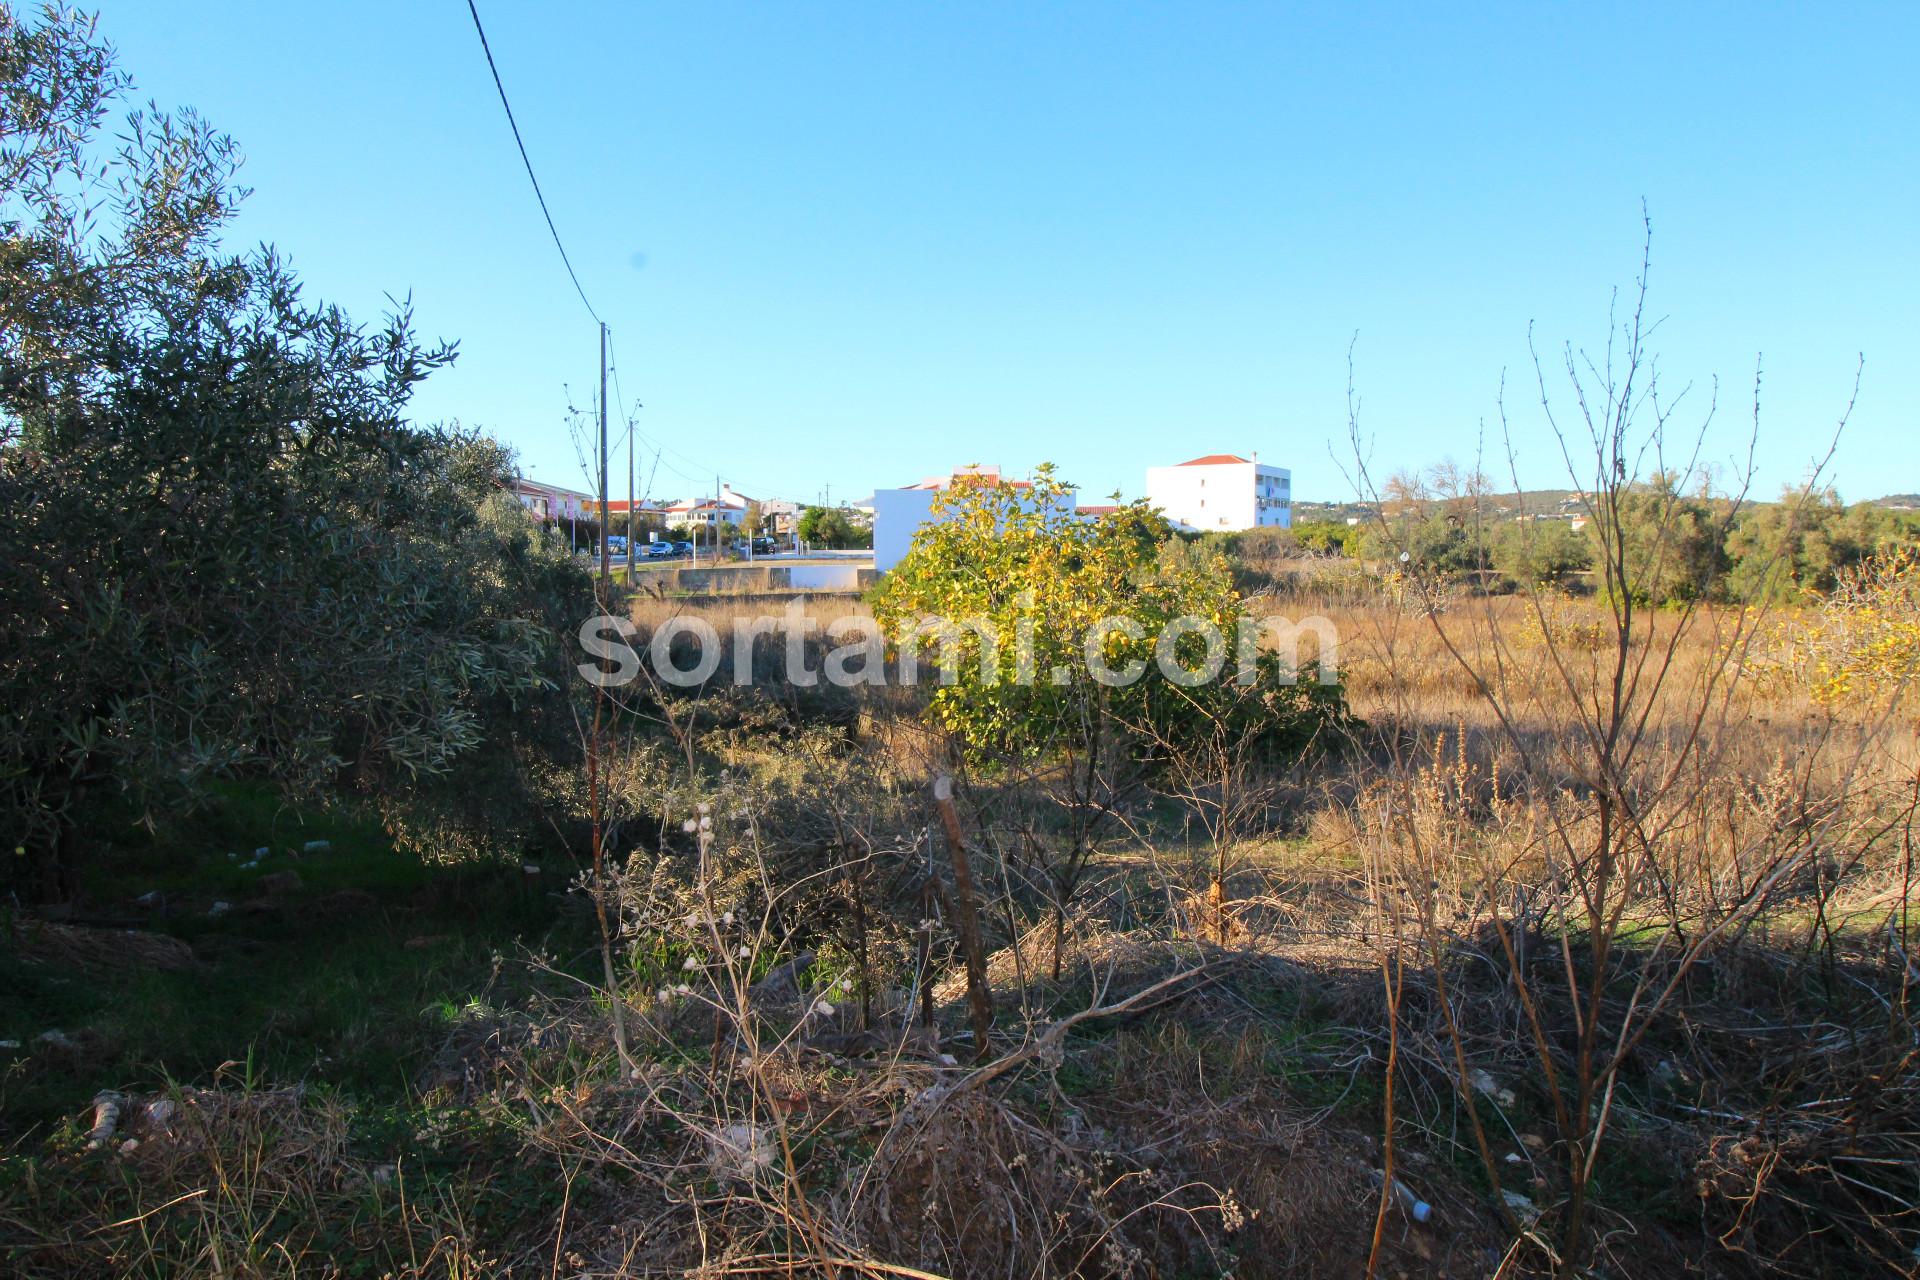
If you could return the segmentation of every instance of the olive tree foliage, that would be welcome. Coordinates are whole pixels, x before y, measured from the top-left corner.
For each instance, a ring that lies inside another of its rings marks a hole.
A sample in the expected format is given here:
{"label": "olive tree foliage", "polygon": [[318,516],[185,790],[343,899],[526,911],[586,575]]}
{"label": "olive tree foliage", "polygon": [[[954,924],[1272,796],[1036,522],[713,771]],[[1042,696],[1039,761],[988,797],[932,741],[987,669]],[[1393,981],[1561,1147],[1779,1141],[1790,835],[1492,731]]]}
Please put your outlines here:
{"label": "olive tree foliage", "polygon": [[1895,512],[1864,503],[1846,506],[1831,488],[1787,488],[1777,503],[1756,506],[1744,513],[1731,529],[1726,550],[1732,566],[1728,581],[1731,596],[1745,602],[1804,603],[1833,594],[1849,572],[1862,568],[1878,554],[1917,541],[1915,527]]}
{"label": "olive tree foliage", "polygon": [[1693,493],[1686,492],[1681,474],[1656,470],[1645,483],[1617,486],[1607,502],[1593,504],[1591,529],[1601,564],[1601,590],[1630,597],[1636,606],[1683,607],[1724,597],[1728,567],[1726,541],[1735,516],[1748,508],[1744,488],[1736,498],[1717,498],[1707,489],[1704,475]]}
{"label": "olive tree foliage", "polygon": [[1510,582],[1519,585],[1564,585],[1575,575],[1590,570],[1593,563],[1593,542],[1567,520],[1541,520],[1511,521],[1498,528],[1492,540],[1491,555],[1493,567]]}
{"label": "olive tree foliage", "polygon": [[102,805],[155,822],[221,777],[261,777],[303,794],[362,797],[381,806],[404,834],[445,835],[457,810],[515,794],[468,772],[484,756],[512,762],[543,722],[557,729],[554,630],[576,574],[503,490],[511,459],[493,442],[459,429],[414,427],[403,415],[414,387],[455,352],[416,341],[404,307],[370,332],[335,307],[310,303],[273,250],[228,254],[219,239],[241,200],[234,143],[191,112],[134,111],[103,156],[102,124],[129,86],[91,20],[52,7],[31,20],[0,3],[0,818],[10,833],[9,877],[50,895],[71,892],[78,837]]}

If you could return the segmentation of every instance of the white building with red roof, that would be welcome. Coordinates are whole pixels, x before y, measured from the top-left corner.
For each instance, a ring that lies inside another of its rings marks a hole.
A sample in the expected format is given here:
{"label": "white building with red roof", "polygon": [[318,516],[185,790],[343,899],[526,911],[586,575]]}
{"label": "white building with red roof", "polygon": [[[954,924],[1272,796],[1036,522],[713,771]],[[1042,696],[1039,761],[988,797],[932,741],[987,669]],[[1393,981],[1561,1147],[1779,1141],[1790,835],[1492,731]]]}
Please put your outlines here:
{"label": "white building with red roof", "polygon": [[713,531],[722,531],[741,525],[753,500],[733,489],[730,484],[722,484],[716,496],[695,498],[669,504],[660,509],[662,517],[669,527],[688,525]]}
{"label": "white building with red roof", "polygon": [[1232,454],[1209,454],[1175,465],[1146,469],[1146,499],[1178,527],[1199,531],[1235,531],[1266,527],[1291,527],[1291,471],[1259,462],[1257,452],[1250,458]]}

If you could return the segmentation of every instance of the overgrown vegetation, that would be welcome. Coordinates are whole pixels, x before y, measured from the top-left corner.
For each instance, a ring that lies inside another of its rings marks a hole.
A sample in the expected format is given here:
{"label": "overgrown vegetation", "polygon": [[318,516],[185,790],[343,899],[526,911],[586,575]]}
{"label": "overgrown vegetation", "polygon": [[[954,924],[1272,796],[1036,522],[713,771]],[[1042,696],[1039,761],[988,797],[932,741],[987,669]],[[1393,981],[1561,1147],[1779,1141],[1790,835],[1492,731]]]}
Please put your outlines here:
{"label": "overgrown vegetation", "polygon": [[[1377,521],[1180,540],[1143,507],[1093,522],[1066,517],[1064,483],[960,485],[870,601],[815,599],[793,646],[753,642],[743,601],[596,597],[561,545],[498,496],[508,461],[483,437],[408,422],[407,390],[451,353],[305,303],[273,256],[227,257],[216,234],[234,199],[227,144],[198,120],[145,118],[98,188],[77,167],[125,85],[89,22],[0,12],[0,174],[6,175],[0,439],[0,812],[13,835],[0,957],[0,1272],[48,1276],[1827,1276],[1916,1273],[1920,1204],[1912,908],[1920,739],[1906,687],[1920,665],[1920,570],[1898,514],[1856,515],[1813,486],[1772,507],[1632,466],[1668,433],[1635,317],[1573,399],[1592,417],[1544,422],[1592,472],[1573,478],[1587,520],[1515,520],[1459,467],[1362,483]],[[713,679],[597,688],[573,675],[572,629],[604,607],[625,613],[642,645],[697,617],[734,637]],[[923,617],[991,624],[925,640],[946,681],[899,682]],[[862,632],[871,682],[821,680],[829,649]]]}
{"label": "overgrown vegetation", "polygon": [[27,25],[4,14],[4,183],[0,192],[0,815],[13,835],[3,883],[54,898],[73,892],[83,819],[92,805],[129,801],[144,822],[191,805],[211,777],[264,776],[297,793],[387,805],[407,838],[477,848],[494,835],[524,836],[530,816],[489,805],[525,791],[515,783],[482,784],[477,771],[511,771],[527,752],[565,750],[564,712],[554,696],[552,641],[583,580],[502,491],[509,458],[489,440],[453,428],[419,428],[403,416],[411,390],[454,351],[416,342],[403,310],[369,333],[335,308],[303,301],[298,283],[271,249],[240,257],[221,250],[218,236],[238,204],[233,143],[192,113],[133,112],[117,152],[101,157],[104,120],[128,88],[89,21],[58,13]]}

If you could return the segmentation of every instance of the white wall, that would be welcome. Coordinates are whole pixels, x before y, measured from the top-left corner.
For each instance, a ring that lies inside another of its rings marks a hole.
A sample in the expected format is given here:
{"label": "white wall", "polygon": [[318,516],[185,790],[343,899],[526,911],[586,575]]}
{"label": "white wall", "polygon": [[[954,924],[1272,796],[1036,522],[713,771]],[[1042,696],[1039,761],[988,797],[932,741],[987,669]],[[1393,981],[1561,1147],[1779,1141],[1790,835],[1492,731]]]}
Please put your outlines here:
{"label": "white wall", "polygon": [[927,489],[885,489],[874,492],[874,527],[873,548],[875,569],[882,572],[889,570],[908,553],[913,535],[931,517],[931,508],[938,491]]}
{"label": "white wall", "polygon": [[1290,469],[1255,463],[1256,499],[1256,527],[1291,528],[1292,514]]}
{"label": "white wall", "polygon": [[[913,535],[933,517],[932,504],[941,491],[929,489],[881,489],[874,493],[874,568],[881,572],[887,571],[904,558],[910,549]],[[1063,502],[1066,514],[1071,515],[1077,506],[1077,496],[1069,491]]]}
{"label": "white wall", "polygon": [[853,591],[859,589],[859,576],[864,566],[856,563],[841,565],[793,565],[783,567],[788,579],[787,585],[793,589]]}
{"label": "white wall", "polygon": [[1193,466],[1172,466],[1149,468],[1146,473],[1147,499],[1176,524],[1202,531],[1244,530],[1259,527],[1291,527],[1290,470],[1264,464],[1248,462]]}

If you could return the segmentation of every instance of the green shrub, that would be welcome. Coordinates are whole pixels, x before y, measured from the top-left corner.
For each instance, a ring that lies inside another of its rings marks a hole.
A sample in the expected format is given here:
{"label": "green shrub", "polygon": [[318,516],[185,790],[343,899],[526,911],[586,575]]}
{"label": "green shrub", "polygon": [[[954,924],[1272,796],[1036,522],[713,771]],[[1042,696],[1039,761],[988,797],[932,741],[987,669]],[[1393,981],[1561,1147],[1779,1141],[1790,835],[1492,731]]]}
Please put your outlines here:
{"label": "green shrub", "polygon": [[[35,45],[32,57],[0,59],[0,101],[40,103],[8,120],[10,156],[0,191],[0,579],[0,815],[19,854],[2,873],[44,894],[69,893],[78,826],[92,799],[123,796],[150,822],[193,800],[214,777],[252,775],[302,793],[354,797],[432,817],[412,825],[424,838],[466,813],[469,832],[504,831],[496,806],[522,793],[468,768],[511,769],[531,742],[564,751],[572,735],[554,676],[556,630],[586,597],[584,578],[503,491],[511,460],[499,445],[459,428],[419,428],[404,417],[414,386],[454,358],[452,347],[419,344],[403,309],[369,332],[334,307],[303,302],[298,282],[271,249],[230,256],[218,241],[242,194],[233,184],[234,145],[193,115],[133,114],[113,158],[92,154],[104,110],[126,86],[88,22],[50,10],[40,27],[4,33]],[[83,174],[107,200],[99,218],[83,217],[73,194]]]}

